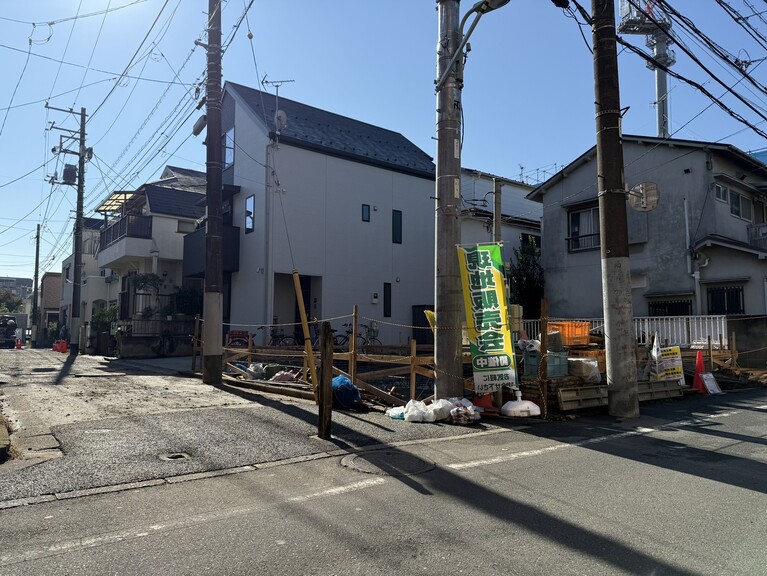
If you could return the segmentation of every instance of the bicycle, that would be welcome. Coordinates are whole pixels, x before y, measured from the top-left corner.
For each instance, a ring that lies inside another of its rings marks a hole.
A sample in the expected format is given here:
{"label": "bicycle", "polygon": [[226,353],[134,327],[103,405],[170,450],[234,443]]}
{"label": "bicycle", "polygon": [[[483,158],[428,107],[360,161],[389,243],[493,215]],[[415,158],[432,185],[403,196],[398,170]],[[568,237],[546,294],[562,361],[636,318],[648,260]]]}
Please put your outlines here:
{"label": "bicycle", "polygon": [[[382,346],[381,342],[374,334],[376,333],[366,324],[359,324],[359,330],[357,334],[357,351],[364,354],[369,346]],[[352,325],[348,323],[342,324],[345,328],[344,334],[334,335],[334,346],[342,347],[348,344],[351,338],[352,331]]]}
{"label": "bicycle", "polygon": [[[270,329],[270,337],[267,346],[297,346],[297,341],[293,336],[285,335],[277,326],[272,326]],[[265,330],[266,326],[260,326],[257,330]]]}

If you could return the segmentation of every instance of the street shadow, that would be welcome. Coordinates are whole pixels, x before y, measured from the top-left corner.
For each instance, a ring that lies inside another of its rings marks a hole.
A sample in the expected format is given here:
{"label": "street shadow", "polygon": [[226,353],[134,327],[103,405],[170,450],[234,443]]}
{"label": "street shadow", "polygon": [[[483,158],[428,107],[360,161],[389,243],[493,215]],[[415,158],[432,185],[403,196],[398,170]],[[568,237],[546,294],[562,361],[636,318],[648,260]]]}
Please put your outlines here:
{"label": "street shadow", "polygon": [[53,384],[58,385],[62,384],[63,380],[71,374],[73,366],[77,357],[70,354],[65,359],[54,380]]}

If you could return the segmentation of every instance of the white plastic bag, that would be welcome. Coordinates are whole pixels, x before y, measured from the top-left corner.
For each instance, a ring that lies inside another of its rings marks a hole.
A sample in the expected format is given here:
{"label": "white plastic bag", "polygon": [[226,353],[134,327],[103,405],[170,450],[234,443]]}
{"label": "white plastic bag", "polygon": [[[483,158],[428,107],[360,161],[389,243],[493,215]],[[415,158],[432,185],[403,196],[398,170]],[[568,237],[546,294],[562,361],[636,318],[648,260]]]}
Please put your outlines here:
{"label": "white plastic bag", "polygon": [[404,411],[404,420],[410,422],[421,422],[425,421],[427,412],[426,406],[424,402],[416,400],[410,400],[406,405]]}
{"label": "white plastic bag", "polygon": [[434,414],[435,420],[447,420],[450,416],[450,411],[455,407],[453,403],[445,399],[438,399],[431,404],[427,406],[430,411]]}
{"label": "white plastic bag", "polygon": [[405,414],[405,407],[401,406],[393,407],[387,409],[385,413],[388,416],[394,419],[404,420]]}

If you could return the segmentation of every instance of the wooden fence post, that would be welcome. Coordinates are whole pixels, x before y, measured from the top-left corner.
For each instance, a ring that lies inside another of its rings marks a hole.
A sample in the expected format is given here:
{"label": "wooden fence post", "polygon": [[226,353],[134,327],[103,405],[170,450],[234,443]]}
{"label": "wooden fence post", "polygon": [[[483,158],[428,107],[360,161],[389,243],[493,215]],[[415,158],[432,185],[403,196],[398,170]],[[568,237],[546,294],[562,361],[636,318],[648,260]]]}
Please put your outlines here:
{"label": "wooden fence post", "polygon": [[319,417],[318,428],[318,436],[323,439],[329,439],[331,435],[332,405],[332,382],[333,360],[333,341],[330,323],[326,321],[322,323],[321,340],[321,375],[318,390]]}

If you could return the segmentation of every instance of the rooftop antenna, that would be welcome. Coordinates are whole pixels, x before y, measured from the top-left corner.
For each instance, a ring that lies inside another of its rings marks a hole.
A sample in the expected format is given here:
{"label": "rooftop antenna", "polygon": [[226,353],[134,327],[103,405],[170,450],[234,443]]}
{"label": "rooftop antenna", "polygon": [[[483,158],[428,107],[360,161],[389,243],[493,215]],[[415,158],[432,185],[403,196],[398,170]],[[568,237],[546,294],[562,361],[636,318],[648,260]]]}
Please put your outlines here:
{"label": "rooftop antenna", "polygon": [[[620,9],[621,21],[617,31],[627,34],[642,34],[646,36],[646,46],[653,49],[653,59],[658,63],[667,68],[671,67],[676,61],[675,53],[667,47],[674,43],[670,31],[672,22],[664,12],[657,10],[657,0],[646,0],[644,10],[638,8],[639,2],[635,0],[621,0]],[[648,62],[647,67],[655,72],[656,80],[656,94],[657,130],[659,138],[670,138],[669,126],[667,73]]]}
{"label": "rooftop antenna", "polygon": [[265,74],[261,82],[262,86],[271,86],[275,87],[275,112],[274,119],[276,136],[278,141],[282,129],[284,129],[287,124],[287,117],[284,111],[279,109],[279,90],[280,86],[286,83],[294,82],[296,80],[283,80],[271,81],[267,80],[267,75]]}

